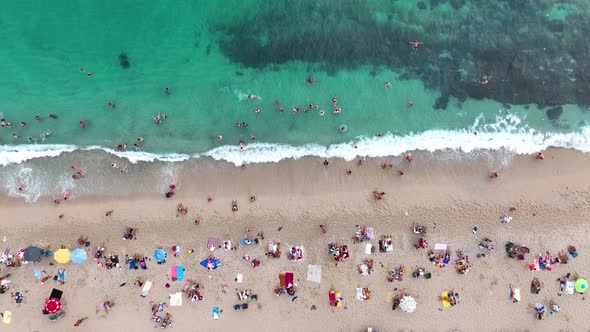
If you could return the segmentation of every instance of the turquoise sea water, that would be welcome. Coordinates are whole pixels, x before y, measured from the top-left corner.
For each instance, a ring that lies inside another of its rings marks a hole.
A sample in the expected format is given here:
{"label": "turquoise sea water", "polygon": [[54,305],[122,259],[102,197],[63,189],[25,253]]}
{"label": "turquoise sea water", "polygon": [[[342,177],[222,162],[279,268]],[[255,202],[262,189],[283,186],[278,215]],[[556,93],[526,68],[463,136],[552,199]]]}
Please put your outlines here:
{"label": "turquoise sea water", "polygon": [[[589,149],[590,64],[585,58],[590,49],[587,1],[470,1],[466,0],[394,1],[327,0],[323,1],[188,0],[139,2],[130,0],[61,3],[40,0],[5,3],[0,14],[0,89],[1,111],[13,127],[0,129],[0,163],[4,165],[75,148],[127,146],[126,158],[143,161],[162,154],[204,154],[238,163],[245,161],[271,161],[310,154],[351,158],[355,155],[390,155],[413,149],[510,149],[522,153],[552,145]],[[167,119],[157,126],[152,116],[165,112]],[[332,98],[336,97],[342,114],[333,114]],[[132,147],[139,136],[145,138],[140,149]],[[415,50],[409,42],[416,40],[424,42]],[[248,128],[236,128],[236,122],[248,122]],[[236,147],[241,140],[247,145],[243,151]],[[78,126],[80,120],[88,121],[86,129]],[[248,99],[249,94],[259,95],[262,99]],[[301,111],[293,115],[292,107],[299,107]],[[57,120],[49,119],[49,113],[57,114]],[[386,136],[380,140],[374,137],[380,132]],[[40,138],[43,133],[51,133],[44,141]],[[311,76],[317,83],[306,82]]]}

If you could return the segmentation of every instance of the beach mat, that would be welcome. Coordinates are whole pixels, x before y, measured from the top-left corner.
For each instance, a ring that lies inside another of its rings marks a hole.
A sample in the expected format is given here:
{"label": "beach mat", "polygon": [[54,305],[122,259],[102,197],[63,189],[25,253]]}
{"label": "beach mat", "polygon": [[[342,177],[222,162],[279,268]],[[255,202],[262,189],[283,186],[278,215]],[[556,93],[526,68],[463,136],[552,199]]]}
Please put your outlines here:
{"label": "beach mat", "polygon": [[177,281],[177,267],[176,265],[172,265],[171,268],[171,272],[170,276],[172,281]]}
{"label": "beach mat", "polygon": [[213,307],[212,312],[212,316],[214,320],[216,320],[220,319],[220,311],[219,307]]}
{"label": "beach mat", "polygon": [[294,274],[291,272],[286,272],[285,275],[285,279],[286,287],[290,287],[294,285]]}
{"label": "beach mat", "polygon": [[240,241],[240,245],[246,246],[255,244],[255,241],[251,240],[253,241],[250,241],[250,243],[246,242],[246,240],[245,239],[241,239]]}
{"label": "beach mat", "polygon": [[308,265],[307,280],[308,281],[319,283],[321,282],[321,276],[322,270],[321,265]]}
{"label": "beach mat", "polygon": [[10,324],[12,319],[12,313],[10,311],[6,311],[3,313],[2,322],[6,324]]}
{"label": "beach mat", "polygon": [[[451,307],[451,303],[447,300],[446,299],[442,299],[443,308]],[[441,297],[446,298],[448,297],[448,291],[446,291],[441,294]]]}
{"label": "beach mat", "polygon": [[151,281],[146,281],[142,289],[141,295],[142,297],[146,297],[149,293],[150,290],[153,284]]}
{"label": "beach mat", "polygon": [[170,306],[181,306],[182,304],[182,292],[177,292],[179,293],[172,294],[169,296]]}
{"label": "beach mat", "polygon": [[178,266],[177,267],[177,280],[179,281],[183,281],[184,277],[185,269],[185,267],[181,265],[180,265]]}

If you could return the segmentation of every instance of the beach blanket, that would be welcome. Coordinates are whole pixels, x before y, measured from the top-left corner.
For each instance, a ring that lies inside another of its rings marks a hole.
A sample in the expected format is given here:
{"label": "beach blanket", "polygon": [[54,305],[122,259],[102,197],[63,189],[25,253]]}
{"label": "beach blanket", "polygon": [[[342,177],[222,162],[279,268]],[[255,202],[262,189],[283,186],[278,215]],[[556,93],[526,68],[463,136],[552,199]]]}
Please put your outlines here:
{"label": "beach blanket", "polygon": [[374,229],[371,227],[367,227],[366,230],[366,238],[370,239],[374,239]]}
{"label": "beach blanket", "polygon": [[219,247],[221,241],[219,239],[215,238],[210,238],[208,239],[207,248],[211,251],[213,251]]}
{"label": "beach blanket", "polygon": [[177,267],[178,266],[175,265],[171,266],[171,274],[170,276],[172,281],[177,281]]}
{"label": "beach blanket", "polygon": [[321,265],[308,265],[307,280],[310,281],[318,283],[322,282],[321,281],[321,271],[322,273]]}
{"label": "beach blanket", "polygon": [[12,313],[10,311],[6,311],[3,313],[2,322],[6,324],[10,324],[12,319]]}
{"label": "beach blanket", "polygon": [[141,295],[142,297],[146,297],[149,293],[150,290],[153,284],[151,281],[146,281],[142,289]]}
{"label": "beach blanket", "polygon": [[182,304],[182,292],[177,292],[179,293],[172,294],[169,296],[170,306],[181,306]]}
{"label": "beach blanket", "polygon": [[285,275],[285,279],[286,287],[290,287],[294,286],[294,274],[291,272],[286,272]]}
{"label": "beach blanket", "polygon": [[442,293],[441,296],[442,299],[441,299],[443,306],[443,308],[446,308],[451,306],[451,302],[445,299],[448,298],[448,291],[446,291]]}
{"label": "beach blanket", "polygon": [[177,266],[177,279],[178,281],[182,281],[184,279],[185,267],[181,265]]}
{"label": "beach blanket", "polygon": [[220,311],[219,307],[213,307],[212,312],[212,316],[214,320],[216,320],[220,319]]}
{"label": "beach blanket", "polygon": [[363,301],[367,299],[365,291],[363,288],[357,288],[356,291],[356,296],[357,300],[362,301]]}
{"label": "beach blanket", "polygon": [[573,281],[567,281],[566,283],[565,294],[572,295],[570,294],[574,294],[575,282]]}
{"label": "beach blanket", "polygon": [[304,247],[302,246],[293,246],[290,248],[291,260],[293,262],[298,262],[303,260],[304,258]]}
{"label": "beach blanket", "polygon": [[443,244],[437,243],[436,245],[435,243],[434,250],[447,250],[448,248],[447,244]]}
{"label": "beach blanket", "polygon": [[241,239],[240,242],[241,245],[247,246],[248,245],[252,245],[256,243],[254,242],[256,241],[252,240]]}
{"label": "beach blanket", "polygon": [[200,265],[211,270],[215,270],[221,266],[221,261],[215,258],[208,258],[210,259],[205,259],[200,262]]}

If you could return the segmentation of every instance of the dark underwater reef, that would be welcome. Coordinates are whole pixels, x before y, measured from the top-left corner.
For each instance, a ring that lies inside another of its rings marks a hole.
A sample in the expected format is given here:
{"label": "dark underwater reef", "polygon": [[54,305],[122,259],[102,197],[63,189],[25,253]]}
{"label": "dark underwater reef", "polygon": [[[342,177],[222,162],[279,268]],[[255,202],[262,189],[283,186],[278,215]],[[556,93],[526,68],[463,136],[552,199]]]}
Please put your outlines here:
{"label": "dark underwater reef", "polygon": [[[560,1],[557,5],[569,9],[564,17],[552,19],[546,15],[558,2],[545,0],[434,0],[418,2],[415,7],[405,11],[396,9],[396,1],[373,2],[369,1],[339,0],[262,2],[264,8],[254,8],[242,18],[229,23],[211,25],[211,29],[218,33],[221,50],[229,59],[246,67],[263,69],[293,61],[303,61],[329,73],[369,65],[378,68],[385,67],[401,73],[401,79],[421,78],[429,88],[439,89],[443,94],[433,107],[445,109],[450,95],[462,100],[468,97],[477,99],[490,98],[503,103],[548,106],[575,104],[590,106],[590,22],[588,15],[590,3],[578,0]],[[414,52],[409,42],[414,40],[425,42]],[[481,84],[483,76],[489,76],[489,83]]]}

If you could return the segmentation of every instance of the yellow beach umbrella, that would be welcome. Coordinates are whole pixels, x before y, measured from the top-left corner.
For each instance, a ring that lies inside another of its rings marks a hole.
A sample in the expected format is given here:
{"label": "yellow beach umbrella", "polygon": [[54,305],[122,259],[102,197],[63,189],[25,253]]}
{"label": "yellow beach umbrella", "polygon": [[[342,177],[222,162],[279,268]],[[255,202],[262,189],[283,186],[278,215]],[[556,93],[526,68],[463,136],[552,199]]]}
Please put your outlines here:
{"label": "yellow beach umbrella", "polygon": [[70,250],[66,248],[64,248],[57,250],[54,254],[54,260],[58,263],[64,264],[69,262],[70,260],[70,254],[71,254]]}

